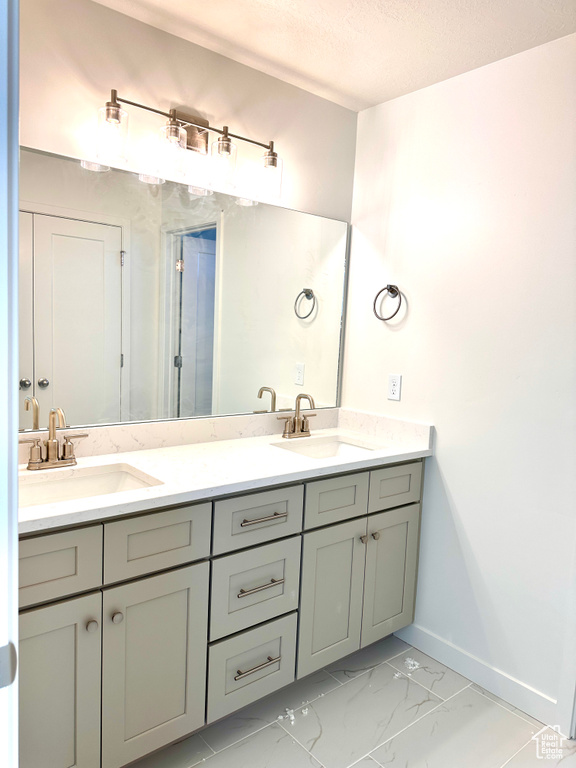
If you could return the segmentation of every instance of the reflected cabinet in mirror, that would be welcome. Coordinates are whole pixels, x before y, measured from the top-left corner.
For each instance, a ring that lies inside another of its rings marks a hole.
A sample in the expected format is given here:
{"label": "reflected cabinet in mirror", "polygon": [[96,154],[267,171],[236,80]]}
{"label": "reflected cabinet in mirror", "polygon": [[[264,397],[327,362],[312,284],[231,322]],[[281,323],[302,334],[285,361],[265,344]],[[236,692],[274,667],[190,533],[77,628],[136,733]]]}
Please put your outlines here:
{"label": "reflected cabinet in mirror", "polygon": [[268,205],[241,205],[238,198],[217,193],[201,197],[191,195],[185,185],[167,183],[159,186],[143,184],[134,174],[117,170],[97,174],[83,169],[77,161],[22,148],[20,184],[20,429],[33,428],[33,410],[25,411],[26,398],[36,397],[40,407],[40,427],[46,427],[49,409],[63,407],[68,424],[74,426],[242,413],[272,409],[272,394],[261,387],[274,389],[276,410],[292,407],[297,393],[312,393],[318,407],[337,406],[342,318],[346,276],[347,223]]}

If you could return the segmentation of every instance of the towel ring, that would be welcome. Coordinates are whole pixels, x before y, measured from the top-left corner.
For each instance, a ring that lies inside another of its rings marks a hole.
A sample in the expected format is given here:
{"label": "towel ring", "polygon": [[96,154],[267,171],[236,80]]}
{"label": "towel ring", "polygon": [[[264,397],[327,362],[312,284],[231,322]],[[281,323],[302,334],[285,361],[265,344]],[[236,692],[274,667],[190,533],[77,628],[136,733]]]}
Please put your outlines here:
{"label": "towel ring", "polygon": [[[294,305],[294,309],[296,316],[300,319],[307,319],[313,312],[316,306],[316,298],[312,289],[305,288],[297,295]],[[312,300],[312,306],[310,310],[307,314],[303,315],[299,314],[298,309],[298,302],[301,296],[303,296],[308,300]]]}
{"label": "towel ring", "polygon": [[[389,284],[379,291],[374,299],[373,310],[376,317],[382,321],[389,321],[397,314],[400,309],[402,302],[402,296],[398,287],[398,286]],[[379,315],[376,308],[378,299],[382,293],[387,292],[391,298],[398,298],[398,305],[394,312],[389,317],[383,317]]]}

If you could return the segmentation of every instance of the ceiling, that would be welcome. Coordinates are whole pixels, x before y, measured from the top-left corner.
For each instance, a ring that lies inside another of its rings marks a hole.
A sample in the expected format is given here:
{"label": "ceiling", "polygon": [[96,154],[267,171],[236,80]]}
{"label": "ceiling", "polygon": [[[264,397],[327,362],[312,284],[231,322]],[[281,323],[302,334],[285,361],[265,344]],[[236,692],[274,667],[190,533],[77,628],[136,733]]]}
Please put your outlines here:
{"label": "ceiling", "polygon": [[576,0],[98,0],[101,4],[354,110],[361,110],[545,43],[576,31]]}

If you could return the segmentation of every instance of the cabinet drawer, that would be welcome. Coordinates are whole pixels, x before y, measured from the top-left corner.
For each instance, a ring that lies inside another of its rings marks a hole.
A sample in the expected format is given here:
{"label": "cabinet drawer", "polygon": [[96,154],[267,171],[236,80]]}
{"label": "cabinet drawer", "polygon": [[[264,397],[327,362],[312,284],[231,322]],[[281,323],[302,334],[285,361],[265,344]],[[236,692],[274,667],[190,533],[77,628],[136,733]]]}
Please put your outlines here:
{"label": "cabinet drawer", "polygon": [[270,544],[244,552],[226,556],[213,562],[212,583],[211,621],[210,639],[213,641],[298,608],[301,538],[297,536],[291,539]]}
{"label": "cabinet drawer", "polygon": [[346,520],[366,513],[367,509],[369,478],[369,472],[337,477],[306,484],[305,523],[305,528],[309,529]]}
{"label": "cabinet drawer", "polygon": [[19,545],[19,603],[21,607],[43,602],[97,587],[102,584],[102,526],[91,527],[22,540]]}
{"label": "cabinet drawer", "polygon": [[213,722],[294,681],[297,614],[287,616],[210,646],[209,655],[208,709],[207,723]]}
{"label": "cabinet drawer", "polygon": [[368,509],[370,513],[419,501],[421,489],[422,465],[421,461],[408,464],[383,468],[370,472],[370,487]]}
{"label": "cabinet drawer", "polygon": [[209,556],[210,550],[211,506],[209,503],[168,510],[154,514],[104,524],[104,577],[105,583],[118,581],[183,564]]}
{"label": "cabinet drawer", "polygon": [[216,502],[214,518],[214,554],[220,554],[261,543],[300,532],[302,519],[303,485],[298,485],[266,492],[256,493]]}

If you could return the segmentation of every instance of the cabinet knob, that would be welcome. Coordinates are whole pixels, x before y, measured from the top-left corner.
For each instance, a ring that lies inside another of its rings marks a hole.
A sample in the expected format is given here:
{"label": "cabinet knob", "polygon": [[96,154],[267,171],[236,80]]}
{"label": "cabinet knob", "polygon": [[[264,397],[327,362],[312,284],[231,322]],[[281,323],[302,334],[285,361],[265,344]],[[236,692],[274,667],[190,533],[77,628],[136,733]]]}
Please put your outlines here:
{"label": "cabinet knob", "polygon": [[50,382],[47,378],[42,378],[38,379],[38,385],[41,389],[45,389],[49,386]]}
{"label": "cabinet knob", "polygon": [[366,544],[368,537],[367,535],[363,535],[359,537],[362,544]]}
{"label": "cabinet knob", "polygon": [[89,633],[93,633],[97,631],[99,627],[98,621],[94,620],[89,620],[86,625],[86,629]]}
{"label": "cabinet knob", "polygon": [[380,538],[380,532],[376,531],[371,534],[373,539],[375,540],[379,540]]}
{"label": "cabinet knob", "polygon": [[20,389],[28,389],[31,387],[31,383],[30,379],[26,378],[21,378],[19,382],[19,385]]}
{"label": "cabinet knob", "polygon": [[114,624],[121,624],[124,618],[123,613],[119,612],[117,612],[112,615],[111,619]]}

